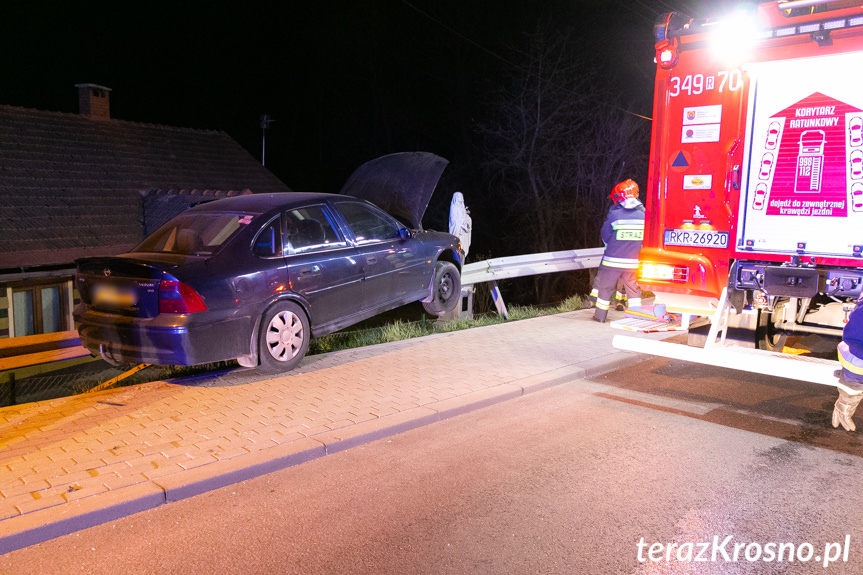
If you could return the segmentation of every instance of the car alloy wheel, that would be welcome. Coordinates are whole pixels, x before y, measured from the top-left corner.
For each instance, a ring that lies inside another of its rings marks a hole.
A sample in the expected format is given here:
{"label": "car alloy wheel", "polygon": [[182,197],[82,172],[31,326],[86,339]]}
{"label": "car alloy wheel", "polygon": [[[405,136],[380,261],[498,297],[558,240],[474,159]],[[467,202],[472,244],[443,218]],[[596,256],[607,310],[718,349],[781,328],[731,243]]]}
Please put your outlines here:
{"label": "car alloy wheel", "polygon": [[279,302],[269,309],[264,318],[260,335],[260,348],[261,368],[267,371],[275,372],[286,371],[296,367],[305,355],[309,345],[310,333],[309,323],[303,310],[296,304],[292,302]]}

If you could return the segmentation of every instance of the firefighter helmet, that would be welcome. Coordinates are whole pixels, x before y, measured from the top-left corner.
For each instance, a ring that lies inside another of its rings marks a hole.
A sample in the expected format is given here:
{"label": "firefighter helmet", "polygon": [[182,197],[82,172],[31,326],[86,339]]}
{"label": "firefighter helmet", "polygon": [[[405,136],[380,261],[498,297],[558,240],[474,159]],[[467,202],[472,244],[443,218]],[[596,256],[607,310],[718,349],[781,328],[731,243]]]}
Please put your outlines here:
{"label": "firefighter helmet", "polygon": [[621,204],[628,198],[638,198],[639,190],[638,184],[630,178],[615,185],[609,196],[614,202],[616,204]]}

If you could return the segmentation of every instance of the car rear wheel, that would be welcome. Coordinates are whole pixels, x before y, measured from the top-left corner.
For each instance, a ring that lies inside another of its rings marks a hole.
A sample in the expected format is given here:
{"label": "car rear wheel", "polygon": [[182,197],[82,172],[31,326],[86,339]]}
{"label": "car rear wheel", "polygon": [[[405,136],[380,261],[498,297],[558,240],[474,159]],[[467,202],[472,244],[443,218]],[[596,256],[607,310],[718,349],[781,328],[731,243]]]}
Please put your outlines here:
{"label": "car rear wheel", "polygon": [[441,261],[437,261],[435,267],[435,272],[433,280],[433,295],[431,301],[423,302],[423,307],[427,313],[438,316],[453,311],[457,306],[461,298],[461,283],[459,270],[455,265],[449,262]]}
{"label": "car rear wheel", "polygon": [[262,322],[259,337],[260,370],[274,373],[288,371],[296,367],[305,355],[308,349],[311,334],[308,320],[305,313],[300,306],[292,302],[279,302],[272,306],[265,315]]}

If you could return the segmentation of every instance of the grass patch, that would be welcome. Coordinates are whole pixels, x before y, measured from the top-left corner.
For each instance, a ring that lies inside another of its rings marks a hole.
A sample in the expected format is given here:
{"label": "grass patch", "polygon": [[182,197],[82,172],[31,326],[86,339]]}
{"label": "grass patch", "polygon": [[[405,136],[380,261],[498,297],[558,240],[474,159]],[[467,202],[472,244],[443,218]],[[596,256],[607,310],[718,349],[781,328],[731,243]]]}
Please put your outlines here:
{"label": "grass patch", "polygon": [[580,296],[573,296],[552,307],[528,306],[513,306],[507,309],[509,317],[507,321],[497,314],[487,314],[475,316],[471,318],[459,318],[447,321],[429,320],[410,321],[396,320],[381,326],[355,331],[341,331],[312,340],[308,354],[310,355],[410,339],[440,333],[445,333],[498,324],[508,321],[516,321],[582,309],[584,298]]}

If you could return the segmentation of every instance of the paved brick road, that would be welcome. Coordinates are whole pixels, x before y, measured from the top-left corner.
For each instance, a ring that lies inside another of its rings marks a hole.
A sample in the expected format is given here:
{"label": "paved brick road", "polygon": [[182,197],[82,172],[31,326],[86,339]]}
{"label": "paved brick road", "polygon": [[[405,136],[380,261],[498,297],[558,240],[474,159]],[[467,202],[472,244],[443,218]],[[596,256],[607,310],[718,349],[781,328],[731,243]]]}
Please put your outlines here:
{"label": "paved brick road", "polygon": [[614,350],[609,342],[617,331],[592,321],[590,309],[306,358],[300,368],[288,375],[262,379],[252,370],[240,370],[211,377],[152,383],[0,409],[0,553],[321,456],[552,385],[571,382],[638,360],[638,356]]}

